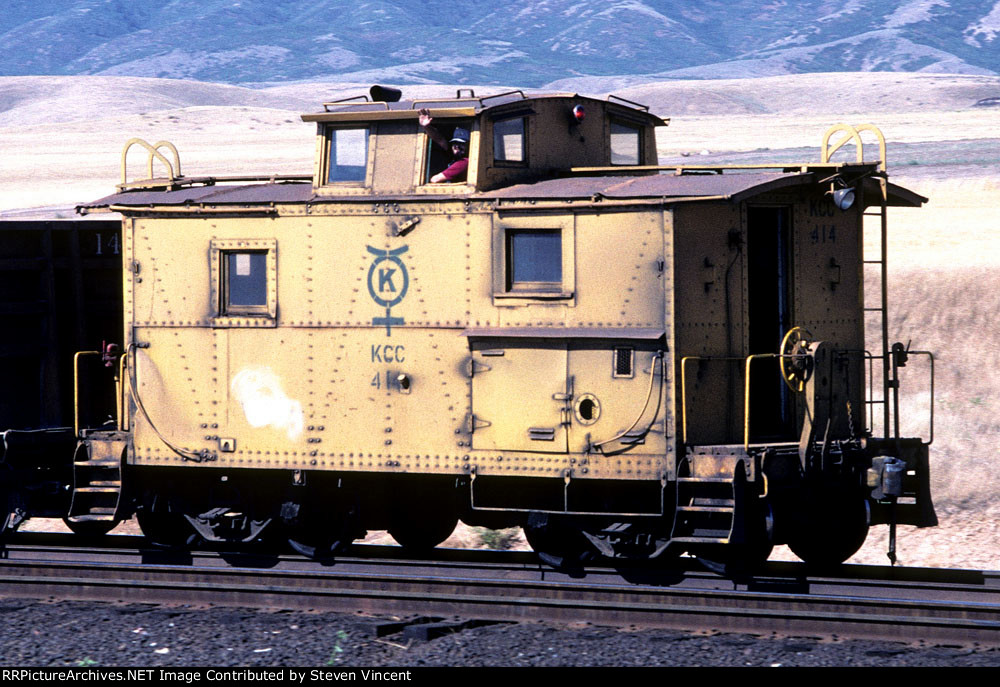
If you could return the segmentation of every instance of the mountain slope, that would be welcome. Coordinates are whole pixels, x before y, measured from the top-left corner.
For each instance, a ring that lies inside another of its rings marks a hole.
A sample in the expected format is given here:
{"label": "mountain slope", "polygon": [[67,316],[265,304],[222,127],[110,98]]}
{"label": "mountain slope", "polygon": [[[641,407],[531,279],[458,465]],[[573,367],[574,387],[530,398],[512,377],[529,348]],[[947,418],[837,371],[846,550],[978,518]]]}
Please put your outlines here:
{"label": "mountain slope", "polygon": [[154,4],[129,0],[5,0],[0,20],[0,75],[128,75],[242,83],[327,79],[347,81],[385,80],[398,82],[507,83],[537,86],[559,78],[629,74],[695,78],[829,71],[931,71],[971,74],[1000,74],[1000,0],[745,0],[705,0],[696,6],[684,0],[518,0],[492,5],[466,0],[362,0],[351,5],[342,0],[169,0]]}

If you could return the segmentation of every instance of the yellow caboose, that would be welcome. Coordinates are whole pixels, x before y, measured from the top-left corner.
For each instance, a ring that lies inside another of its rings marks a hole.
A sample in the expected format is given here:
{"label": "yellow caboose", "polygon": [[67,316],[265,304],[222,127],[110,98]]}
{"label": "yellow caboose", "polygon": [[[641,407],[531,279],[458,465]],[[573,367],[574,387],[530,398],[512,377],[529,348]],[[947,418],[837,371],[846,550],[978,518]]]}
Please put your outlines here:
{"label": "yellow caboose", "polygon": [[[124,355],[120,367],[120,414],[116,431],[81,431],[77,484],[117,464],[119,496],[76,497],[70,518],[116,520],[134,507],[146,535],[165,544],[204,539],[251,541],[278,530],[306,555],[328,556],[369,529],[387,529],[404,547],[431,548],[447,538],[458,520],[495,527],[520,525],[548,561],[569,566],[591,555],[647,558],[684,550],[731,564],[765,559],[773,543],[787,543],[808,562],[839,562],[854,554],[873,522],[935,524],[927,484],[927,443],[898,436],[899,369],[916,353],[887,342],[884,241],[888,206],[919,206],[925,199],[887,182],[884,161],[862,162],[862,128],[843,126],[825,138],[819,163],[747,168],[661,167],[656,158],[656,129],[668,122],[627,99],[520,93],[410,101],[377,86],[369,97],[331,103],[302,119],[317,124],[315,167],[310,177],[182,177],[177,152],[170,144],[129,141],[118,193],[81,207],[81,212],[118,211],[123,218]],[[864,213],[880,216],[884,252],[865,269]],[[831,162],[830,135],[858,143],[857,162]],[[130,150],[148,154],[148,179],[128,180],[124,165]],[[876,326],[880,350],[866,351],[866,317]]]}

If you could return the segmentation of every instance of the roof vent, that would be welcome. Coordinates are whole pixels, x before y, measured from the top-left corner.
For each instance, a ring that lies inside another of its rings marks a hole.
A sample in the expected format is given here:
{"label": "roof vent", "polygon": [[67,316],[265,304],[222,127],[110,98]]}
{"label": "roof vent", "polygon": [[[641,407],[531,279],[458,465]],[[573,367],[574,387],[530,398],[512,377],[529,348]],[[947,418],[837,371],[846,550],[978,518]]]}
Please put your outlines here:
{"label": "roof vent", "polygon": [[376,102],[398,102],[401,97],[401,90],[385,86],[373,85],[370,89],[370,95],[372,100]]}

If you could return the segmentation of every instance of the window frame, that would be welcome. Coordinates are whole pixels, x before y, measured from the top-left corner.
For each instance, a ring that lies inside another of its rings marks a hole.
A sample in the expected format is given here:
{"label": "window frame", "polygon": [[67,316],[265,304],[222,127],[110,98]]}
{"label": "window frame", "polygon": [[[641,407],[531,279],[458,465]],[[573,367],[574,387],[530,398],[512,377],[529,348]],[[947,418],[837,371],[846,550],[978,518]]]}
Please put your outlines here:
{"label": "window frame", "polygon": [[[505,230],[504,243],[505,260],[504,271],[504,290],[508,293],[559,293],[563,292],[562,269],[562,257],[564,249],[562,242],[561,230],[550,228],[509,228]],[[532,234],[558,237],[559,245],[558,261],[559,265],[559,280],[515,280],[516,257],[514,247],[516,236],[526,236]]]}
{"label": "window frame", "polygon": [[[575,304],[575,220],[573,216],[563,217],[541,216],[521,216],[498,219],[494,224],[493,247],[493,286],[494,306],[519,306],[533,303],[557,301],[570,305]],[[561,278],[560,282],[513,282],[511,246],[510,236],[529,231],[558,232],[560,236]]]}
{"label": "window frame", "polygon": [[[330,124],[325,126],[322,138],[323,151],[322,158],[322,168],[320,172],[321,186],[327,188],[345,188],[366,187],[371,185],[372,157],[372,128],[370,124],[360,126],[354,123],[347,123],[343,124]],[[359,130],[365,132],[365,161],[363,178],[354,180],[329,180],[331,170],[332,148],[335,138],[333,132],[342,130]]]}
{"label": "window frame", "polygon": [[[213,327],[277,327],[277,239],[212,239],[210,247],[211,258],[210,281],[210,294],[213,314],[212,323]],[[228,256],[240,253],[264,254],[266,304],[234,305],[227,303],[229,291],[229,277]]]}
{"label": "window frame", "polygon": [[[466,116],[454,117],[443,116],[434,118],[433,126],[448,128],[453,131],[455,127],[463,127],[470,131],[470,140],[467,145],[467,150],[469,154],[469,164],[465,181],[442,183],[434,183],[430,181],[431,177],[438,172],[431,173],[430,166],[437,145],[429,134],[418,126],[419,138],[421,143],[420,154],[417,161],[417,180],[415,186],[422,192],[430,191],[437,192],[454,192],[458,190],[471,190],[475,187],[474,180],[477,153],[473,151],[478,148],[479,131],[476,118]],[[441,151],[443,155],[448,156],[448,151]]]}
{"label": "window frame", "polygon": [[[530,153],[528,148],[529,142],[529,118],[527,113],[519,112],[504,116],[499,116],[491,122],[492,146],[491,150],[493,166],[507,168],[523,168],[527,167]],[[497,125],[519,119],[522,123],[521,142],[522,140],[521,150],[522,156],[520,160],[502,160],[497,158]]]}
{"label": "window frame", "polygon": [[[641,124],[625,119],[618,117],[609,117],[608,124],[609,164],[612,166],[619,166],[623,167],[644,165],[644,134],[645,126]],[[613,139],[614,133],[613,128],[617,126],[635,130],[637,137],[637,152],[636,162],[618,163],[614,162]]]}

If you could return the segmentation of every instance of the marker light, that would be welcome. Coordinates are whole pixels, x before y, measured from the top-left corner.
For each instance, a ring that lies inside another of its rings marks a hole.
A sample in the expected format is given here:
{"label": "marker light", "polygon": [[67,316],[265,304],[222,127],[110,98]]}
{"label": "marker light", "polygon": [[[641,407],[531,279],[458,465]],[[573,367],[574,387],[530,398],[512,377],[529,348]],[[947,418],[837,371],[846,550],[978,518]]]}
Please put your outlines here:
{"label": "marker light", "polygon": [[834,191],[832,195],[834,203],[838,208],[845,211],[851,207],[855,200],[855,194],[852,188],[842,188]]}
{"label": "marker light", "polygon": [[574,119],[577,123],[581,123],[584,119],[586,115],[583,105],[578,104],[574,106],[572,110],[572,114]]}

